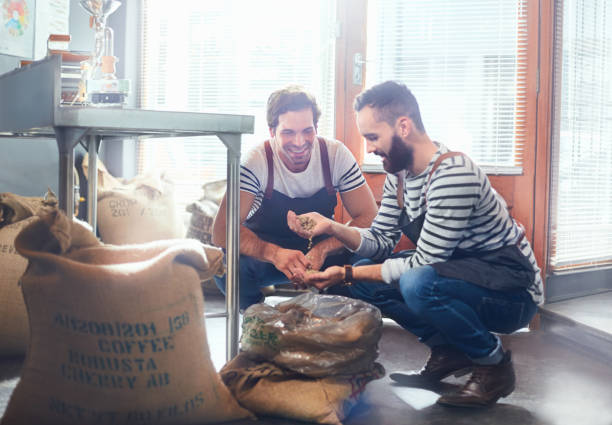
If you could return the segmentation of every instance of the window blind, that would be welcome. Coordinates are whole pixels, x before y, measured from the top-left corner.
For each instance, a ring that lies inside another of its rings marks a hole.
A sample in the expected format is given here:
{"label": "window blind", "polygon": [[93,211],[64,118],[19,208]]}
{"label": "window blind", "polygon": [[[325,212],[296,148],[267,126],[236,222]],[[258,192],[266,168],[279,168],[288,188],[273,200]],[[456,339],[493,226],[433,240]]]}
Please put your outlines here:
{"label": "window blind", "polygon": [[[212,1],[181,0],[180,7],[169,7],[168,3],[154,0],[143,0],[141,15],[143,32],[140,77],[142,82],[140,104],[142,108],[202,112],[255,115],[255,134],[242,136],[242,154],[256,144],[270,138],[265,116],[266,101],[271,92],[290,84],[300,84],[315,95],[322,110],[318,131],[321,136],[334,137],[335,1],[321,0],[306,2],[299,0],[262,0],[255,2],[239,0]],[[205,182],[226,178],[226,148],[215,136],[202,138],[148,139],[139,142],[137,170],[141,173],[153,169],[163,169],[176,182],[178,203],[182,206],[202,197],[201,187]]]}
{"label": "window blind", "polygon": [[[526,77],[528,33],[527,28],[527,0],[384,0],[369,0],[368,11],[366,85],[370,86],[389,79],[404,82],[417,98],[427,133],[431,138],[444,143],[451,149],[466,153],[491,174],[518,174],[522,172],[522,156],[526,135]],[[365,169],[371,170],[382,169],[381,160],[372,153],[365,157]]]}
{"label": "window blind", "polygon": [[608,266],[612,264],[612,85],[612,6],[608,0],[567,0],[555,2],[556,20],[554,86],[555,90],[551,188],[550,243],[550,266],[552,272],[583,267]]}

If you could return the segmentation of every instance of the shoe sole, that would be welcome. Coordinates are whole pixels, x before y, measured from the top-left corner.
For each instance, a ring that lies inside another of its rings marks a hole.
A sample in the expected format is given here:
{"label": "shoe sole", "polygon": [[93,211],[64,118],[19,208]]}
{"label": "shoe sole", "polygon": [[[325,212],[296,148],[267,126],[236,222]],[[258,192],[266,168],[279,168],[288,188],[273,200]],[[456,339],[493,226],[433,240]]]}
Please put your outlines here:
{"label": "shoe sole", "polygon": [[444,400],[444,396],[439,398],[436,403],[441,405],[455,407],[467,407],[465,408],[474,407],[486,407],[490,406],[494,404],[501,398],[508,397],[515,389],[514,385],[505,391],[498,397],[487,401],[477,401],[475,400],[462,402],[451,400],[450,401]]}

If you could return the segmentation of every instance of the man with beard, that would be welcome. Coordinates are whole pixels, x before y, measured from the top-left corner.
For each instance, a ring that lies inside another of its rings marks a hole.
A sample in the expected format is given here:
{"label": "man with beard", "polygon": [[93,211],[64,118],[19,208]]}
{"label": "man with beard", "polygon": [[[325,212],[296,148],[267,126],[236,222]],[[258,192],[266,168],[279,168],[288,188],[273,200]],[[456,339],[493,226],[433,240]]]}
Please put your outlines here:
{"label": "man with beard", "polygon": [[[376,214],[376,203],[352,154],[341,142],[317,137],[317,125],[321,112],[314,97],[298,86],[290,86],[270,94],[267,105],[267,117],[270,139],[251,150],[241,163],[240,190],[240,219],[242,224],[240,234],[239,302],[241,310],[264,299],[260,288],[291,281],[300,287],[307,270],[315,271],[333,264],[345,264],[352,254],[346,250],[341,242],[332,237],[320,236],[310,241],[302,239],[288,228],[286,219],[289,209],[301,213],[316,211],[322,216],[332,220],[339,193],[345,207],[352,219],[348,224],[367,228]],[[226,222],[226,201],[224,197],[213,224],[213,243],[225,248]],[[214,277],[218,287],[225,293],[225,277]]]}
{"label": "man with beard", "polygon": [[[493,190],[485,173],[465,155],[450,151],[445,145],[431,140],[425,131],[416,99],[405,85],[390,81],[371,87],[356,98],[355,105],[359,130],[367,142],[367,150],[381,156],[387,174],[381,206],[369,230],[349,228],[313,213],[305,214],[317,223],[308,232],[297,225],[298,216],[290,212],[288,218],[290,228],[305,238],[325,234],[333,235],[354,252],[369,259],[351,266],[333,267],[307,276],[306,282],[320,289],[365,300],[379,307],[384,314],[415,335],[431,349],[431,356],[420,371],[392,373],[391,378],[399,383],[415,386],[433,385],[450,375],[473,374],[460,390],[439,397],[438,404],[459,406],[482,406],[494,403],[514,391],[515,377],[510,351],[503,350],[500,338],[493,333],[511,333],[528,324],[542,300],[542,283],[533,253],[520,225],[512,219],[502,198]],[[415,243],[416,249],[392,254],[403,232]]]}

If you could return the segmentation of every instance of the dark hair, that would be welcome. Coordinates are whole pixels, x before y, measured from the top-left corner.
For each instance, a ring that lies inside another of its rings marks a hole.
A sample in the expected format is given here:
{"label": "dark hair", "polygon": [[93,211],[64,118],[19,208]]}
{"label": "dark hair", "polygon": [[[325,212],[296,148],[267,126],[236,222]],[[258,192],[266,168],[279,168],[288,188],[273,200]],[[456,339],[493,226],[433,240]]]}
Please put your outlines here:
{"label": "dark hair", "polygon": [[424,133],[425,131],[417,101],[413,94],[404,84],[393,81],[387,81],[376,85],[364,91],[357,96],[354,102],[354,109],[358,112],[366,106],[369,106],[375,109],[376,117],[379,121],[384,121],[393,127],[400,116],[406,116],[410,117],[416,127],[420,132]]}
{"label": "dark hair", "polygon": [[279,116],[289,111],[298,111],[307,108],[312,108],[313,122],[316,129],[321,111],[314,96],[307,92],[302,87],[295,85],[291,85],[274,92],[269,96],[267,103],[267,120],[269,128],[275,129],[279,121]]}

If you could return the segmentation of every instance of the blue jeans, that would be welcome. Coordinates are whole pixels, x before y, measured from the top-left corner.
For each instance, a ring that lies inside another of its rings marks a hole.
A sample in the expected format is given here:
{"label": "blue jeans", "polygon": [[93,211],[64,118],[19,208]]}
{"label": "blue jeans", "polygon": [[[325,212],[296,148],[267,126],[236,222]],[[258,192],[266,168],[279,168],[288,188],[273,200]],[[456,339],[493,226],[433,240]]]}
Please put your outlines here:
{"label": "blue jeans", "polygon": [[[260,290],[261,287],[289,283],[288,278],[272,264],[267,262],[261,261],[249,256],[244,255],[240,255],[239,260],[239,307],[242,311],[253,304],[263,301],[264,297]],[[321,268],[323,270],[331,265],[350,264],[363,257],[358,257],[348,252],[345,252],[340,254],[329,256],[326,260]],[[214,279],[217,286],[224,295],[226,294],[226,275],[221,277],[215,276]]]}
{"label": "blue jeans", "polygon": [[[519,288],[507,291],[492,290],[461,280],[442,277],[430,265],[407,270],[400,278],[399,287],[383,283],[358,282],[346,287],[332,287],[328,292],[360,299],[377,306],[381,312],[418,337],[423,342],[430,346],[445,344],[449,344],[460,350],[473,359],[483,359],[495,352],[500,356],[501,348],[499,339],[490,332],[503,333],[511,333],[527,325],[537,311],[537,306],[524,288]],[[356,265],[374,264],[371,260],[361,260]]]}

